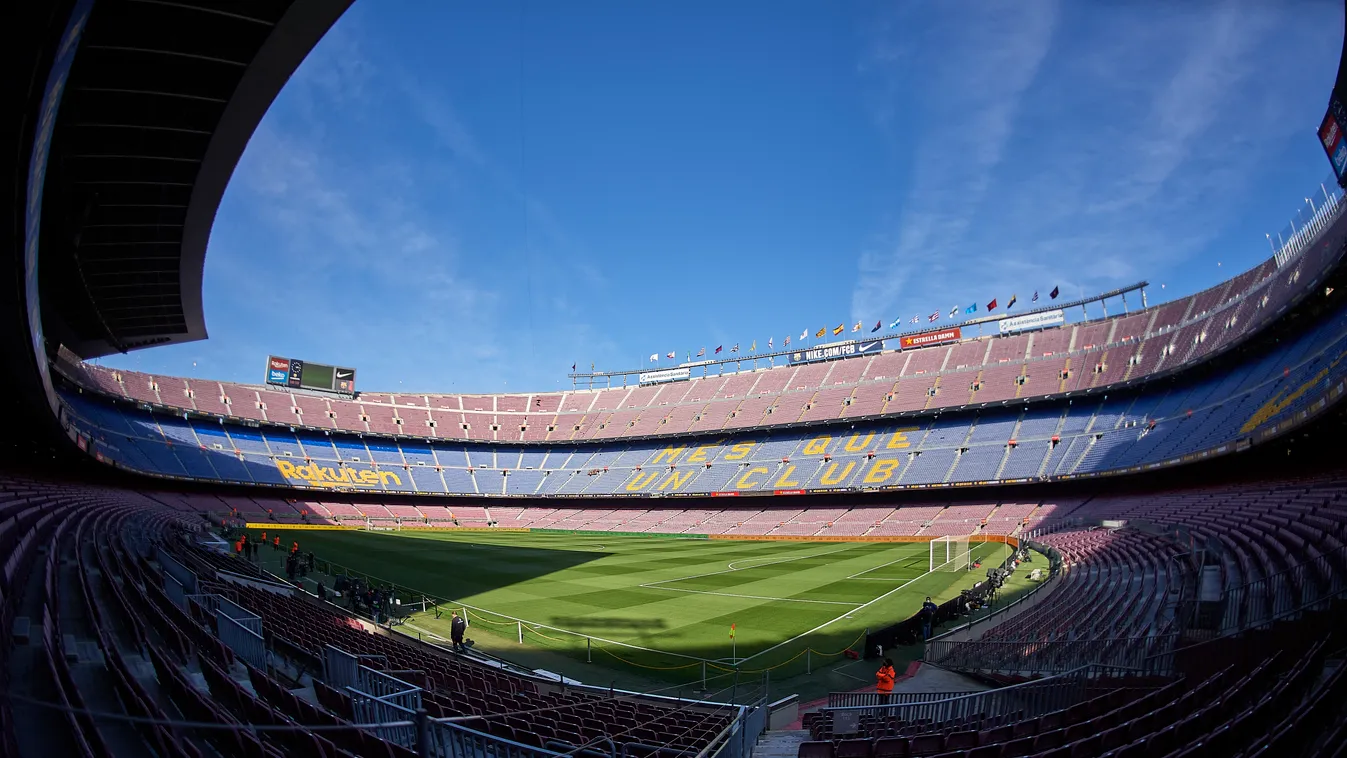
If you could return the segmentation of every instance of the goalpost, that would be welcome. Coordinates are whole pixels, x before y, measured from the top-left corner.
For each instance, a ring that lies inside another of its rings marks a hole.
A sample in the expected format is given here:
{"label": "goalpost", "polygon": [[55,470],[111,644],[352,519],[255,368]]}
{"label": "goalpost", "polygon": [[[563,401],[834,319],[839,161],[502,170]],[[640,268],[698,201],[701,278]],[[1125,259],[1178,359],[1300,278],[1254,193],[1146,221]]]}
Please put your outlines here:
{"label": "goalpost", "polygon": [[968,535],[961,536],[943,536],[932,539],[929,544],[930,550],[929,572],[946,571],[951,572],[968,570],[971,565],[971,555]]}

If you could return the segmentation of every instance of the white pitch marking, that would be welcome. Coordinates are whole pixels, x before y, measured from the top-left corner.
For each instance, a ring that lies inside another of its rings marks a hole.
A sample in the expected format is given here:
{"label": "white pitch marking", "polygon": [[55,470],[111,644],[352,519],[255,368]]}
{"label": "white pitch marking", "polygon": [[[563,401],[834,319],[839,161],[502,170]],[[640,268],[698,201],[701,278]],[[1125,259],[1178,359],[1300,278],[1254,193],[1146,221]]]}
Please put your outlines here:
{"label": "white pitch marking", "polygon": [[[771,651],[792,643],[847,617],[845,613],[798,635],[741,660],[741,664],[765,654]],[[900,591],[911,584],[931,573],[928,571],[920,576],[916,577],[893,589],[853,609],[853,612],[861,610]]]}
{"label": "white pitch marking", "polygon": [[647,585],[639,585],[643,587],[672,591],[741,598],[765,600],[769,601],[840,605],[856,608],[859,604],[836,601],[831,601],[763,596],[679,588],[661,587],[654,587]]}
{"label": "white pitch marking", "polygon": [[872,568],[870,568],[849,576],[845,579],[852,580],[881,581],[904,581],[904,579],[898,578],[877,578],[861,579],[866,574],[875,571],[905,560],[913,560],[912,556],[896,559]]}
{"label": "white pitch marking", "polygon": [[[705,576],[716,576],[720,574],[730,574],[735,571],[746,571],[742,568],[735,567],[734,563],[744,563],[744,560],[761,560],[746,556],[746,559],[730,561],[725,569],[720,571],[710,571],[705,574],[695,574],[691,576],[681,576],[677,579],[661,579],[657,582],[647,582],[639,587],[648,587],[654,590],[668,590],[669,587],[660,587],[659,584],[667,584],[671,582],[682,582],[687,579],[699,579]],[[746,568],[761,568],[765,565],[774,565],[778,563],[788,563],[793,560],[799,560],[844,551],[848,548],[839,548],[834,551],[825,551],[808,555],[799,555],[791,557],[780,557],[767,563],[752,565]]]}

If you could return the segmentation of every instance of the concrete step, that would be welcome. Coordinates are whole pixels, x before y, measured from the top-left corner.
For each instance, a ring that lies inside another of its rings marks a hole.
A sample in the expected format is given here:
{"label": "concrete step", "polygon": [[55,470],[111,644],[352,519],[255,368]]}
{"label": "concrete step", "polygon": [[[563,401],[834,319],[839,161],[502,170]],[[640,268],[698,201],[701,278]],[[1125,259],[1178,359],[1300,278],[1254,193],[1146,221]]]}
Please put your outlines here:
{"label": "concrete step", "polygon": [[797,758],[799,745],[810,738],[810,733],[806,730],[777,730],[766,732],[761,736],[753,752],[754,758]]}

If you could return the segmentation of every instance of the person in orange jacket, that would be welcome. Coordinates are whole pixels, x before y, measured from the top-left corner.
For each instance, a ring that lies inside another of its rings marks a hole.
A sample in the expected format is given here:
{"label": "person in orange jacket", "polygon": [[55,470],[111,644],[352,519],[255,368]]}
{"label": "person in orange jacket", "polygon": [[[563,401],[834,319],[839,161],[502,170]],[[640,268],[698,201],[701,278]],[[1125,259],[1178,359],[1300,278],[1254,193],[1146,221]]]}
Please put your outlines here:
{"label": "person in orange jacket", "polygon": [[893,661],[889,658],[885,658],[883,664],[876,674],[877,684],[876,691],[882,694],[887,694],[893,691],[896,678],[896,672],[894,668]]}

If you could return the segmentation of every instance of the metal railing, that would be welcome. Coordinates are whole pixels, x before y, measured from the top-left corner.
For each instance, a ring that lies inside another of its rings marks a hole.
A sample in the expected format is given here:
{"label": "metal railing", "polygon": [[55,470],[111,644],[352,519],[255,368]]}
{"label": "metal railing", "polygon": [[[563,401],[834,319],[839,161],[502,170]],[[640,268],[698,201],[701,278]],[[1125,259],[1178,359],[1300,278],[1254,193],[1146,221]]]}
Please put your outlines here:
{"label": "metal railing", "polygon": [[1303,205],[1287,225],[1275,235],[1266,235],[1278,267],[1282,266],[1313,244],[1321,233],[1334,221],[1343,203],[1343,193],[1332,178],[1319,184],[1319,192],[1313,193],[1313,197],[1306,197]]}
{"label": "metal railing", "polygon": [[[873,705],[844,707],[827,707],[821,710],[831,720],[833,736],[860,733],[866,720],[893,719],[903,722],[925,724],[929,730],[956,728],[987,729],[1014,722],[1030,719],[1064,709],[1086,700],[1092,681],[1102,677],[1134,673],[1106,665],[1090,664],[1066,671],[1051,677],[979,693],[966,693],[915,702],[891,702]],[[902,696],[890,696],[896,701]]]}
{"label": "metal railing", "polygon": [[925,660],[947,668],[991,674],[1018,674],[1025,675],[1073,671],[1088,665],[1100,665],[1128,669],[1138,674],[1167,676],[1174,672],[1172,652],[1178,640],[1178,633],[1142,637],[1087,639],[978,640],[954,642],[931,640],[926,645]]}
{"label": "metal railing", "polygon": [[1347,592],[1347,578],[1337,567],[1347,560],[1347,547],[1341,547],[1327,553],[1321,554],[1278,573],[1231,588],[1224,593],[1219,633],[1223,636],[1267,625],[1277,620],[1293,617],[1305,610],[1314,609]]}

